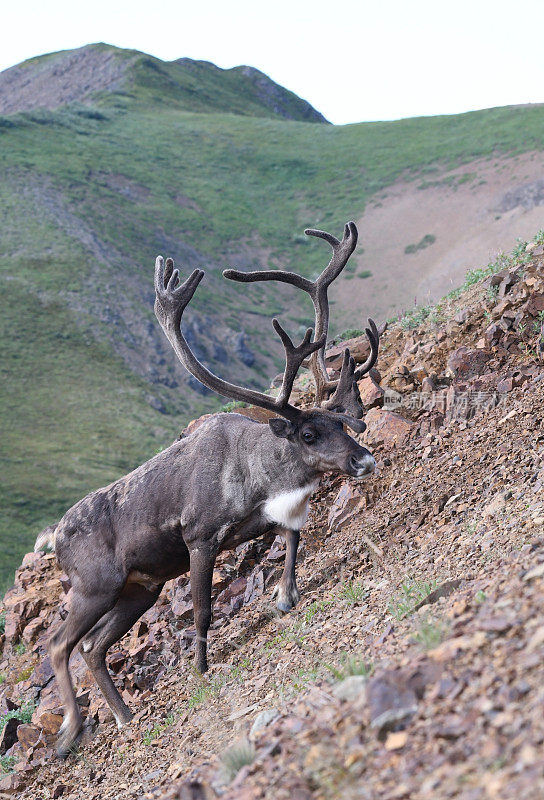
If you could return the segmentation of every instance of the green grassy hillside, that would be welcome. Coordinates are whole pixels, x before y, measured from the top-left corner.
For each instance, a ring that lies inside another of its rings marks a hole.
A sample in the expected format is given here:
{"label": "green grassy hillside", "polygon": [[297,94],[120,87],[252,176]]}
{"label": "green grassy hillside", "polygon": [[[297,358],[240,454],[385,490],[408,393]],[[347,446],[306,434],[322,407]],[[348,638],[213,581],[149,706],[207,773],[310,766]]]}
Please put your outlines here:
{"label": "green grassy hillside", "polygon": [[[117,87],[52,110],[36,109],[0,117],[0,241],[2,352],[1,458],[3,479],[0,533],[2,560],[0,579],[6,580],[43,525],[50,523],[85,492],[115,478],[169,442],[189,417],[218,406],[224,401],[195,392],[172,356],[153,317],[152,267],[157,252],[174,256],[187,268],[209,266],[209,277],[197,292],[192,315],[194,340],[208,363],[230,377],[264,387],[278,365],[276,348],[271,346],[269,315],[282,311],[292,330],[312,319],[308,308],[293,293],[226,285],[219,273],[225,266],[287,266],[311,274],[322,268],[329,254],[322,244],[301,236],[306,225],[340,232],[345,220],[359,217],[369,198],[399,177],[430,177],[439,165],[455,166],[476,158],[544,148],[544,110],[541,106],[503,108],[461,115],[334,127],[320,123],[300,98],[279,91],[282,107],[273,111],[279,87],[242,68],[224,71],[201,62],[164,63],[130,51],[118,51],[127,67]],[[236,335],[244,328],[255,362],[236,351]],[[30,73],[44,66],[39,58],[22,66]],[[110,54],[115,49],[99,45],[93,54]],[[313,118],[313,123],[288,119],[284,115]]]}

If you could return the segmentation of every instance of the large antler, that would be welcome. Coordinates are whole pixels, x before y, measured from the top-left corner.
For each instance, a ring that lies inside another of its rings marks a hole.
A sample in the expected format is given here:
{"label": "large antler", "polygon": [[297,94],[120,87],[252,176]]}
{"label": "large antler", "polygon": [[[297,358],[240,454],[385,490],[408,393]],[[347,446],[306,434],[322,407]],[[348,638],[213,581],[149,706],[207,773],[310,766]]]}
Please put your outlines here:
{"label": "large antler", "polygon": [[155,269],[155,313],[160,324],[178,357],[190,373],[202,383],[219,394],[235,400],[247,402],[270,410],[292,421],[300,415],[300,410],[289,404],[289,399],[297,372],[303,361],[324,345],[325,335],[311,342],[312,329],[308,329],[301,344],[297,347],[275,318],[272,323],[282,342],[285,350],[286,364],[281,388],[277,398],[227,382],[211,372],[195,357],[182,333],[180,326],[183,313],[194,294],[205,273],[201,270],[197,269],[179,286],[179,271],[175,269],[173,260],[168,258],[165,265],[163,259],[160,255],[156,260]]}
{"label": "large antler", "polygon": [[370,353],[366,362],[357,369],[350,353],[346,350],[339,380],[331,380],[326,367],[325,358],[325,345],[328,332],[329,316],[328,287],[342,271],[355,248],[359,236],[354,222],[349,222],[345,225],[343,237],[341,241],[331,234],[320,230],[310,229],[304,230],[307,235],[324,239],[331,245],[333,252],[330,262],[315,281],[311,281],[295,273],[277,270],[269,270],[245,273],[231,269],[223,271],[223,275],[227,278],[241,282],[248,282],[274,280],[291,284],[307,292],[312,300],[315,311],[315,340],[325,337],[323,345],[313,353],[310,362],[316,389],[316,404],[328,410],[344,411],[351,416],[358,418],[362,417],[362,408],[356,382],[373,367],[377,360],[379,344],[379,333],[373,320],[369,319],[369,327],[365,330],[370,346]]}

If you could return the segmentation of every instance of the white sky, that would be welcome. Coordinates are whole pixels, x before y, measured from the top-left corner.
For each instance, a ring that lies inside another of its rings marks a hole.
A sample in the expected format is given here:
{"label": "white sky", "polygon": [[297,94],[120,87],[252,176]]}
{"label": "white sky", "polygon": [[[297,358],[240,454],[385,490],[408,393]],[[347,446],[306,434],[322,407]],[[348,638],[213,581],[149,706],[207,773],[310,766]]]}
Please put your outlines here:
{"label": "white sky", "polygon": [[496,106],[544,101],[544,0],[404,0],[266,0],[130,0],[94,0],[84,3],[73,0],[4,0],[0,20],[0,70],[42,53],[72,48],[98,41],[145,51],[168,61],[183,56],[211,61],[224,68],[246,63],[262,70],[272,78],[309,101],[335,124],[457,112]]}

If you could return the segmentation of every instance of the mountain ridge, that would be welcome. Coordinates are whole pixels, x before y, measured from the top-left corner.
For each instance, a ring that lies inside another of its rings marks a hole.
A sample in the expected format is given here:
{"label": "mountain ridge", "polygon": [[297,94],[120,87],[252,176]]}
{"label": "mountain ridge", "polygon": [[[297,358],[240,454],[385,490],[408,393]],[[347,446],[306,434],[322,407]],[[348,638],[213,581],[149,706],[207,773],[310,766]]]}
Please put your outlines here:
{"label": "mountain ridge", "polygon": [[[71,50],[59,51],[34,58],[0,72],[0,114],[11,114],[45,108],[51,110],[76,102],[89,103],[101,100],[100,93],[128,98],[133,91],[136,98],[139,90],[145,94],[161,91],[167,95],[170,102],[176,103],[188,111],[202,111],[211,110],[260,116],[274,116],[302,121],[326,123],[325,118],[306,101],[279,85],[256,68],[243,65],[229,69],[222,69],[211,62],[181,58],[168,62],[139,51],[119,48],[103,43],[96,43]],[[197,91],[202,94],[204,84],[209,90],[204,97],[196,97]],[[245,103],[239,103],[239,95],[244,95]]]}

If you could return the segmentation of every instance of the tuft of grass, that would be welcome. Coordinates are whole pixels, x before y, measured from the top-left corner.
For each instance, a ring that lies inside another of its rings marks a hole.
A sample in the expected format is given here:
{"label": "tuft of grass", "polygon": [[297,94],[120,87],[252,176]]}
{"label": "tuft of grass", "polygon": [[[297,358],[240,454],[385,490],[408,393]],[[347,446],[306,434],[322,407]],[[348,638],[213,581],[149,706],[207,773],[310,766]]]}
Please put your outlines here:
{"label": "tuft of grass", "polygon": [[415,608],[419,602],[427,597],[438,585],[436,580],[428,581],[423,581],[412,578],[408,576],[401,585],[399,593],[396,597],[390,599],[388,606],[388,613],[399,621],[412,614]]}
{"label": "tuft of grass", "polygon": [[34,671],[34,665],[32,664],[22,670],[17,676],[14,683],[18,683],[27,680]]}
{"label": "tuft of grass", "polygon": [[150,745],[152,741],[160,737],[175,721],[175,716],[172,712],[161,723],[157,723],[151,728],[145,731],[142,740],[144,745]]}
{"label": "tuft of grass", "polygon": [[5,631],[6,613],[7,612],[4,611],[0,612],[0,634],[3,634]]}
{"label": "tuft of grass", "polygon": [[485,601],[487,596],[483,590],[480,590],[476,593],[475,598],[476,602],[481,603]]}
{"label": "tuft of grass", "polygon": [[352,581],[342,583],[339,594],[340,599],[344,600],[349,603],[354,604],[360,603],[368,597],[368,592],[361,583]]}
{"label": "tuft of grass", "polygon": [[354,328],[350,328],[340,334],[335,338],[339,341],[343,341],[357,337],[362,335],[364,332],[363,330]]}
{"label": "tuft of grass", "polygon": [[428,615],[418,619],[417,629],[414,635],[414,639],[423,650],[431,650],[438,646],[444,639],[446,631],[446,626],[442,621],[434,620]]}
{"label": "tuft of grass", "polygon": [[199,674],[195,673],[199,680],[199,684],[190,697],[188,701],[188,706],[192,709],[205,702],[209,699],[218,695],[222,687],[229,681],[240,682],[244,680],[244,674],[250,666],[253,660],[249,658],[245,658],[240,661],[240,663],[232,666],[227,675],[219,675],[209,678],[204,678]]}
{"label": "tuft of grass", "polygon": [[248,406],[247,402],[241,401],[232,401],[225,404],[221,407],[220,411],[227,413],[232,412],[239,408],[244,408]]}
{"label": "tuft of grass", "polygon": [[342,680],[348,677],[357,675],[367,678],[373,673],[374,669],[372,662],[365,660],[356,655],[342,654],[340,666],[325,664],[326,667],[336,680]]}
{"label": "tuft of grass", "polygon": [[201,684],[197,686],[193,693],[189,698],[188,702],[189,708],[192,709],[205,702],[210,698],[218,695],[225,681],[220,677],[214,677],[208,680],[203,679]]}
{"label": "tuft of grass", "polygon": [[220,759],[224,776],[228,782],[232,781],[243,767],[252,764],[256,757],[256,751],[252,744],[247,740],[243,740],[232,745],[220,755]]}
{"label": "tuft of grass", "polygon": [[332,599],[321,599],[313,602],[305,609],[304,616],[304,620],[305,624],[310,624],[315,616],[321,611],[323,611],[327,606],[331,605],[335,601]]}
{"label": "tuft of grass", "polygon": [[361,278],[359,279],[364,279],[368,278],[372,276],[372,271],[370,270],[363,270],[358,273],[357,273],[356,277]]}
{"label": "tuft of grass", "polygon": [[427,234],[416,244],[410,244],[406,246],[404,250],[405,254],[412,254],[417,252],[428,247],[433,244],[436,240],[435,236],[431,234]]}
{"label": "tuft of grass", "polygon": [[14,647],[14,652],[18,655],[23,655],[26,651],[26,646],[24,642],[20,641]]}

